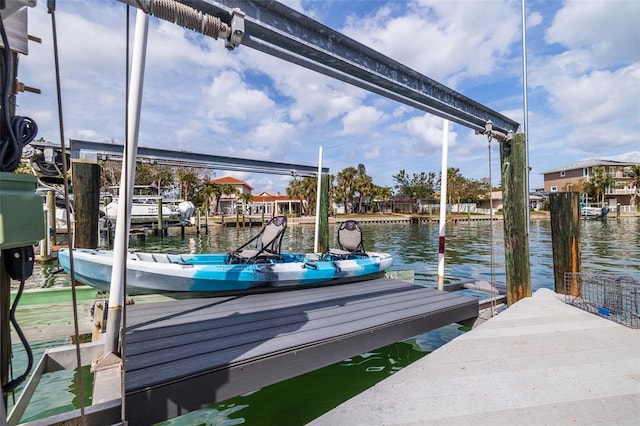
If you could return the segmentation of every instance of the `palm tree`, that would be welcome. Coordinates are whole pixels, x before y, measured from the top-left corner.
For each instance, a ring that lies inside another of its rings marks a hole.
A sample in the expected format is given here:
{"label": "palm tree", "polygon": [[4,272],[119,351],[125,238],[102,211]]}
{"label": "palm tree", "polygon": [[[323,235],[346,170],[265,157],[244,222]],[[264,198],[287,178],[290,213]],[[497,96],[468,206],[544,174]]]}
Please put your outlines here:
{"label": "palm tree", "polygon": [[635,189],[631,196],[631,204],[634,205],[636,204],[636,198],[640,193],[640,164],[635,164],[637,165],[632,165],[629,174],[630,179],[629,186],[635,187]]}
{"label": "palm tree", "polygon": [[254,197],[252,194],[248,193],[242,193],[238,196],[238,200],[242,201],[243,207],[246,211],[246,207],[253,201]]}
{"label": "palm tree", "polygon": [[[230,184],[224,184],[222,185],[221,186],[221,195],[226,195],[230,197],[232,196],[234,197],[240,194],[240,190],[237,186]],[[220,198],[219,196],[218,201],[219,203]]]}
{"label": "palm tree", "polygon": [[353,209],[353,201],[356,184],[356,177],[358,173],[357,169],[353,167],[348,167],[337,173],[336,201],[345,203],[345,213],[352,213]]}
{"label": "palm tree", "polygon": [[607,189],[612,187],[615,183],[613,178],[607,173],[604,167],[594,167],[588,181],[584,185],[584,190],[588,197],[593,197],[597,202],[600,198],[603,205],[605,201],[605,196]]}
{"label": "palm tree", "polygon": [[393,195],[393,191],[392,191],[391,187],[387,186],[381,187],[382,186],[373,185],[373,192],[372,196],[375,200],[377,207],[378,212],[381,212],[380,201],[386,202],[392,199]]}
{"label": "palm tree", "polygon": [[366,169],[364,164],[359,164],[357,168],[357,174],[355,180],[354,193],[358,193],[358,213],[362,213],[362,207],[363,199],[367,196],[371,196],[373,191],[373,182],[371,177],[366,174]]}
{"label": "palm tree", "polygon": [[304,194],[304,190],[302,180],[299,180],[294,177],[292,181],[290,181],[286,189],[286,193],[289,198],[294,198],[301,202],[301,198]]}

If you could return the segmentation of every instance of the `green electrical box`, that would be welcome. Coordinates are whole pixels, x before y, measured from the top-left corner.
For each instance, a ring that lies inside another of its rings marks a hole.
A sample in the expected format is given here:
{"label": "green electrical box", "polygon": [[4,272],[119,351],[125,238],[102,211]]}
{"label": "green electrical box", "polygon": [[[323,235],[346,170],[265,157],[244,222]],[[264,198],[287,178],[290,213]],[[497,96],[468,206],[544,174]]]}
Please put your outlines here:
{"label": "green electrical box", "polygon": [[33,245],[45,237],[42,197],[36,193],[37,183],[37,178],[30,175],[0,172],[0,249],[5,249]]}

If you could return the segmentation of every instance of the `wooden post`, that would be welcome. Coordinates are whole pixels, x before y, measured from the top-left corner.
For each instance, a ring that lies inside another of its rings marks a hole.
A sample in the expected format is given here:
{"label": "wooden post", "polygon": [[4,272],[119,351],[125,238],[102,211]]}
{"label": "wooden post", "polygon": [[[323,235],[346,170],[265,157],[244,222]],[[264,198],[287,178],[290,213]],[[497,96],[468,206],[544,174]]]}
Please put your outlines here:
{"label": "wooden post", "polygon": [[316,208],[320,209],[319,219],[320,218],[318,237],[318,253],[323,253],[329,246],[329,223],[328,219],[329,205],[329,174],[321,174],[321,180],[320,203]]}
{"label": "wooden post", "polygon": [[57,228],[56,217],[56,198],[54,190],[48,190],[46,194],[47,209],[48,221],[48,225],[46,238],[48,238],[49,243],[49,247],[53,247],[56,243]]}
{"label": "wooden post", "polygon": [[209,235],[209,223],[208,225],[209,213],[208,205],[206,206],[205,215],[205,235]]}
{"label": "wooden post", "polygon": [[500,145],[503,198],[505,262],[507,293],[507,302],[509,306],[523,298],[531,296],[531,286],[527,215],[527,201],[525,147],[525,134],[515,134],[510,142],[501,142]]}
{"label": "wooden post", "polygon": [[565,272],[579,273],[581,269],[580,222],[580,213],[579,192],[562,193],[551,193],[549,198],[550,202],[552,247],[554,274],[554,284],[556,293],[580,296],[580,287],[576,278],[566,285],[564,279]]}
{"label": "wooden post", "polygon": [[98,226],[100,199],[100,166],[95,162],[79,160],[74,160],[72,164],[72,176],[74,200],[75,231],[74,234],[74,247],[81,248],[89,248],[93,249],[98,247]]}
{"label": "wooden post", "polygon": [[157,203],[158,207],[157,226],[157,235],[160,236],[164,236],[163,215],[163,201],[161,197],[159,197]]}

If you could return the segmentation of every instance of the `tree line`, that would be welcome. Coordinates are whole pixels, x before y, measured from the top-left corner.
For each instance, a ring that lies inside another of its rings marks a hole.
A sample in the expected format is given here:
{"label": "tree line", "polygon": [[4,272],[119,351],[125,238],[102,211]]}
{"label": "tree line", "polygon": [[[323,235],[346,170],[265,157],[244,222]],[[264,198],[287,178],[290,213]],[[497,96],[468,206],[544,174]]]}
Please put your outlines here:
{"label": "tree line", "polygon": [[[346,167],[334,175],[329,175],[329,195],[330,205],[339,204],[345,206],[345,214],[381,212],[384,205],[388,206],[398,199],[403,199],[414,205],[420,200],[430,203],[436,203],[440,200],[436,196],[441,188],[441,175],[433,172],[408,173],[404,168],[392,176],[395,183],[394,187],[377,185],[368,174],[364,164],[359,164],[355,167]],[[160,188],[171,191],[177,197],[190,200],[197,206],[214,211],[219,211],[220,200],[225,197],[236,197],[245,205],[253,200],[252,194],[241,194],[235,185],[211,183],[212,177],[207,170],[188,167],[170,167],[138,163],[136,170],[136,186],[149,186],[149,192],[156,191]],[[472,179],[464,177],[458,168],[450,167],[447,171],[447,204],[452,205],[467,203],[476,203],[488,197],[491,189],[487,179]],[[586,195],[590,199],[604,202],[605,193],[616,186],[616,180],[602,167],[595,167],[588,179],[563,189],[567,191],[576,191]],[[294,176],[286,188],[287,197],[301,201],[302,214],[310,215],[315,214],[317,194],[317,177],[298,177]],[[119,185],[121,164],[116,162],[103,162],[101,166],[101,186],[105,188]],[[640,189],[640,165],[635,165],[630,168],[628,184]],[[637,194],[632,195],[634,205]]]}

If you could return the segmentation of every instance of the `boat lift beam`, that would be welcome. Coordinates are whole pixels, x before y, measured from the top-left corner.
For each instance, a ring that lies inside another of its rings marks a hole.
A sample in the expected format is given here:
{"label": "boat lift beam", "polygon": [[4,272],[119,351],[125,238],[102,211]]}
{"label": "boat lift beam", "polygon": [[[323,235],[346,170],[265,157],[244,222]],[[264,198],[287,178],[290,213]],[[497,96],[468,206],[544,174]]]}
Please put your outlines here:
{"label": "boat lift beam", "polygon": [[[317,166],[313,166],[240,158],[228,157],[204,154],[144,147],[138,147],[137,154],[138,160],[152,164],[180,167],[189,167],[224,170],[244,171],[256,173],[262,173],[308,177],[315,177],[318,172]],[[79,159],[89,155],[95,155],[101,160],[122,161],[124,149],[123,145],[107,143],[71,140],[71,159]],[[329,168],[323,168],[321,173],[329,173]]]}
{"label": "boat lift beam", "polygon": [[[141,8],[152,15],[204,34],[210,33],[203,17],[216,17],[227,29],[219,34],[229,34],[226,44],[227,49],[233,49],[238,43],[277,57],[451,121],[483,133],[487,122],[491,122],[494,130],[505,134],[518,132],[521,124],[356,41],[276,1],[226,0],[175,0],[171,2],[151,0],[118,0],[134,7]],[[183,19],[184,14],[191,14],[193,19]]]}

